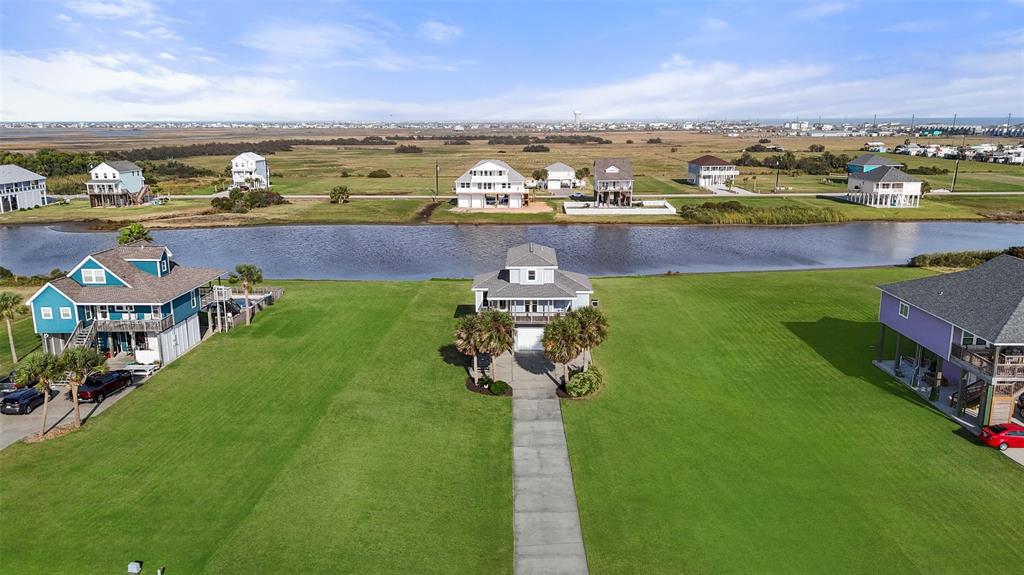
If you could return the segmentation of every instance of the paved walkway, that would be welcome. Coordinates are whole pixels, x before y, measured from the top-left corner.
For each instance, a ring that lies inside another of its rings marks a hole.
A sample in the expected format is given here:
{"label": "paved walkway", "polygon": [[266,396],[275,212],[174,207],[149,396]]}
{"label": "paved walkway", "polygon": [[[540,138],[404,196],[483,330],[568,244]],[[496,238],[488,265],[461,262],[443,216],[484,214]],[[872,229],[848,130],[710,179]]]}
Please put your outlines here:
{"label": "paved walkway", "polygon": [[551,574],[587,574],[588,570],[567,447],[553,372],[557,369],[541,353],[518,353],[512,374],[508,355],[498,358],[493,367],[495,377],[507,380],[513,387],[514,531],[515,537],[515,571],[516,575]]}

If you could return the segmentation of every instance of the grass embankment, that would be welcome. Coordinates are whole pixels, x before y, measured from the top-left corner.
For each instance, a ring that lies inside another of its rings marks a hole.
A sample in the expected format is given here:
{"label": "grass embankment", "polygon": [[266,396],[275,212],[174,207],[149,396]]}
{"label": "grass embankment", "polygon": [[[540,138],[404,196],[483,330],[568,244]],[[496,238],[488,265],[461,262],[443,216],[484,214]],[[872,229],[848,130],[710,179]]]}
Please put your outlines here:
{"label": "grass embankment", "polygon": [[466,303],[467,284],[446,282],[392,283],[285,282],[286,296],[248,327],[206,341],[74,434],[40,444],[15,445],[0,452],[2,531],[45,544],[19,546],[18,553],[5,553],[0,570],[7,573],[113,573],[134,557],[181,573],[380,572],[407,573],[510,573],[512,552],[512,491],[510,401],[465,392],[463,368],[445,362],[438,350],[450,342],[456,304]]}
{"label": "grass embankment", "polygon": [[686,223],[707,224],[733,224],[778,225],[832,223],[848,222],[850,218],[845,214],[831,207],[777,206],[743,204],[736,201],[727,201],[723,202],[707,202],[697,205],[688,205],[680,210],[681,217]]}
{"label": "grass embankment", "polygon": [[[858,270],[606,279],[595,281],[595,291],[611,321],[611,337],[594,355],[608,382],[597,400],[562,404],[589,565],[594,573],[931,573],[996,572],[1018,561],[1016,549],[1005,542],[1024,540],[1018,509],[1024,506],[1024,470],[994,450],[964,438],[959,428],[871,365],[878,333],[876,284],[923,276],[921,269]],[[1003,538],[991,538],[992,525],[1003,531]]]}
{"label": "grass embankment", "polygon": [[[12,321],[12,329],[16,351],[18,355],[19,361],[42,348],[40,338],[34,332],[32,317],[26,314],[20,316]],[[5,323],[0,319],[0,376],[6,376],[8,372],[14,368],[10,352],[10,348]],[[0,282],[0,292],[11,292],[21,297],[24,302],[37,291],[40,286],[22,285],[9,285],[5,282]]]}

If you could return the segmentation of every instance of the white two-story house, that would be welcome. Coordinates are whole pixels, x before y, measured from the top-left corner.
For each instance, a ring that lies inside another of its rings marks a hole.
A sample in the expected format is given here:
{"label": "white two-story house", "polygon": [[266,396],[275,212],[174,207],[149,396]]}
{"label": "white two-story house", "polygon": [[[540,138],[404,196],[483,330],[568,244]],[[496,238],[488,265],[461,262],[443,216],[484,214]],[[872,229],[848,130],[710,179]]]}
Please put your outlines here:
{"label": "white two-story house", "polygon": [[254,189],[268,189],[270,186],[270,174],[267,162],[265,158],[252,152],[245,152],[235,157],[232,161],[232,183],[238,186],[245,186]]}
{"label": "white two-story house", "polygon": [[551,190],[570,189],[576,187],[577,183],[576,174],[574,169],[566,164],[561,162],[556,162],[546,167],[547,175],[547,188]]}
{"label": "white two-story house", "polygon": [[594,202],[600,206],[620,206],[629,207],[632,203],[633,179],[633,171],[631,161],[619,158],[595,160],[593,168],[594,188]]}
{"label": "white two-story house", "polygon": [[866,172],[848,173],[848,189],[846,199],[851,202],[878,208],[911,208],[919,206],[922,193],[922,182],[897,168],[890,166],[883,166]]}
{"label": "white two-story house", "polygon": [[522,208],[526,203],[525,178],[505,162],[500,160],[482,160],[467,171],[455,181],[454,192],[458,195],[458,208]]}
{"label": "white two-story house", "polygon": [[120,207],[128,205],[139,204],[145,201],[148,191],[142,169],[132,162],[119,160],[101,163],[90,170],[90,179],[86,182],[87,192],[92,207]]}
{"label": "white two-story house", "polygon": [[511,247],[507,252],[505,269],[482,274],[474,278],[472,289],[475,297],[475,308],[477,312],[491,308],[509,312],[516,321],[515,351],[541,350],[544,325],[553,318],[561,316],[571,310],[590,305],[590,297],[593,292],[589,279],[586,275],[560,270],[554,248],[531,243]]}
{"label": "white two-story house", "polygon": [[688,162],[687,182],[705,188],[725,185],[739,176],[739,171],[735,165],[717,157],[709,155],[705,155]]}
{"label": "white two-story house", "polygon": [[23,209],[27,209],[45,205],[47,192],[46,187],[46,177],[16,165],[9,164],[0,166],[0,213],[4,213]]}

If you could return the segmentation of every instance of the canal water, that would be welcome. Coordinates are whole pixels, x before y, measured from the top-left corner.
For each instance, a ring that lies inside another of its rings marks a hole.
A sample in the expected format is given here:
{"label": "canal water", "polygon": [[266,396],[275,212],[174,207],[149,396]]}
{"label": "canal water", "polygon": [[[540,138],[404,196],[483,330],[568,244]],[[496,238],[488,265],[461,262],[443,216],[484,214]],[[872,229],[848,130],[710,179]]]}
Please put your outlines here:
{"label": "canal water", "polygon": [[[986,222],[860,222],[837,225],[776,227],[715,226],[538,225],[429,225],[419,226],[363,225],[290,226],[165,230],[152,232],[156,241],[168,245],[179,263],[229,270],[241,262],[258,264],[269,278],[342,279],[396,279],[461,278],[502,267],[507,247],[528,241],[556,247],[561,268],[594,275],[656,274],[661,273],[804,269],[898,264],[919,253],[971,249],[1001,249],[1011,245],[1024,245],[1024,224]],[[86,255],[115,245],[117,233],[68,231],[54,226],[0,226],[0,265],[22,275],[47,273],[54,268],[69,269]]]}

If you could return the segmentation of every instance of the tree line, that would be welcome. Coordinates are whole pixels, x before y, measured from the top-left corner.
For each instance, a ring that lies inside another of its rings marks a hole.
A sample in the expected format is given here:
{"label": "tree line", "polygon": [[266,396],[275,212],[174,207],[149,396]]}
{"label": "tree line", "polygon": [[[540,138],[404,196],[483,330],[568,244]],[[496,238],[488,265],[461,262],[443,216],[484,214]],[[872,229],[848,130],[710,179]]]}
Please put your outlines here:
{"label": "tree line", "polygon": [[798,157],[791,152],[770,155],[760,160],[749,153],[745,152],[733,162],[736,166],[775,168],[788,171],[799,170],[811,175],[825,175],[838,171],[843,171],[852,158],[845,154],[833,154],[827,151],[819,155],[809,155]]}

